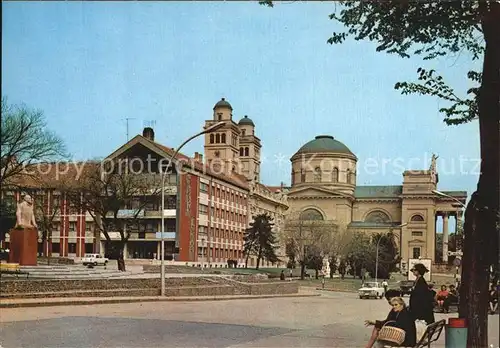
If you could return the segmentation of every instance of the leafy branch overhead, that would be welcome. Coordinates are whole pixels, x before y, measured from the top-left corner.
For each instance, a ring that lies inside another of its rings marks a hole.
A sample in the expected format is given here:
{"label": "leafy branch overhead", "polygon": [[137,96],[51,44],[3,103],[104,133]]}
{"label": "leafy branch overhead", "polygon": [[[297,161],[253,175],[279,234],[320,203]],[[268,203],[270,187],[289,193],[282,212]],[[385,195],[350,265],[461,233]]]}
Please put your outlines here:
{"label": "leafy branch overhead", "polygon": [[[477,97],[478,99],[479,86],[471,88],[466,93],[472,97],[464,99],[457,96],[453,88],[446,84],[442,76],[436,74],[436,70],[427,70],[420,68],[416,71],[419,75],[417,80],[421,83],[409,82],[399,82],[395,84],[395,90],[401,90],[401,94],[417,94],[421,95],[434,96],[452,103],[451,107],[442,107],[439,111],[445,114],[445,123],[449,125],[456,125],[465,123],[476,119],[479,115]],[[480,84],[482,76],[480,72],[468,71],[468,78],[472,81]]]}

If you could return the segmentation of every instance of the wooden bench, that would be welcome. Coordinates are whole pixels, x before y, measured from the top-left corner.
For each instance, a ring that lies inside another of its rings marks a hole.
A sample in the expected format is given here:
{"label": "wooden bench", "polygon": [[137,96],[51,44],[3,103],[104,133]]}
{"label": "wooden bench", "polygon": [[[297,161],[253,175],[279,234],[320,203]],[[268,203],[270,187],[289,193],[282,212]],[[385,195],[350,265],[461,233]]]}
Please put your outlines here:
{"label": "wooden bench", "polygon": [[[432,343],[438,340],[445,326],[446,322],[444,319],[439,321],[432,324],[428,325],[424,333],[421,338],[414,347],[408,347],[411,348],[423,348],[425,347],[430,348]],[[393,346],[385,345],[384,344],[384,348],[393,348]]]}
{"label": "wooden bench", "polygon": [[438,340],[444,328],[446,323],[446,322],[445,318],[441,320],[427,326],[426,330],[421,338],[414,348],[417,348],[430,347],[432,343]]}
{"label": "wooden bench", "polygon": [[0,262],[0,277],[2,274],[15,275],[17,276],[15,277],[19,277],[19,275],[26,275],[27,279],[29,276],[29,272],[23,271],[20,269],[19,265],[15,264],[1,264]]}

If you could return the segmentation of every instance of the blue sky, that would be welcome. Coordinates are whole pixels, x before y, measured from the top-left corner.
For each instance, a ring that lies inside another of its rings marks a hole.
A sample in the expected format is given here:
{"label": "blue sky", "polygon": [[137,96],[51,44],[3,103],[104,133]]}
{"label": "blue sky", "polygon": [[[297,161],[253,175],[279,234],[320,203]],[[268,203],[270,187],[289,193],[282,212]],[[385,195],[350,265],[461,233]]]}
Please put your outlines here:
{"label": "blue sky", "polygon": [[[463,76],[473,65],[465,55],[445,57],[425,64],[419,59],[406,59],[375,52],[375,44],[351,40],[342,45],[331,46],[325,42],[331,33],[342,28],[327,17],[338,5],[322,2],[291,2],[278,4],[272,9],[247,2],[3,2],[2,27],[2,93],[12,103],[23,103],[44,111],[50,128],[62,136],[75,160],[107,156],[126,141],[125,118],[134,118],[129,121],[130,138],[142,132],[144,122],[155,120],[156,141],[175,148],[187,137],[200,130],[205,120],[211,118],[213,105],[223,96],[231,103],[237,120],[246,114],[253,119],[263,146],[262,181],[267,184],[290,183],[290,158],[299,147],[319,134],[330,134],[347,145],[358,157],[358,185],[401,185],[403,169],[427,169],[433,152],[438,154],[439,188],[443,190],[467,190],[469,194],[475,189],[478,175],[479,141],[477,121],[457,127],[446,126],[437,110],[446,104],[429,97],[403,96],[393,89],[395,82],[415,79],[417,67],[437,68],[460,93],[470,87]],[[190,155],[203,149],[203,138],[187,145],[183,152]]]}

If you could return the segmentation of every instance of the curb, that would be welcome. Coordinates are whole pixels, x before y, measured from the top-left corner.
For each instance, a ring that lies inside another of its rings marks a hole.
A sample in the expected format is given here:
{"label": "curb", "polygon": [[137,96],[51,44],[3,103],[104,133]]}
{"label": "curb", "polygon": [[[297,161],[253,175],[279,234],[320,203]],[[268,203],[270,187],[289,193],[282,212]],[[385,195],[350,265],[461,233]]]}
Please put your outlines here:
{"label": "curb", "polygon": [[22,302],[0,303],[0,308],[17,308],[40,307],[60,306],[77,305],[115,304],[124,303],[156,302],[183,302],[206,301],[215,301],[253,299],[285,298],[316,297],[321,295],[319,294],[292,294],[288,295],[284,294],[282,295],[248,295],[225,297],[212,296],[200,297],[163,297],[143,298],[139,297],[131,298],[114,298],[81,300],[77,299],[72,300],[50,301],[28,302]]}
{"label": "curb", "polygon": [[337,292],[352,293],[356,293],[357,291],[341,289],[324,288],[316,288],[316,290],[324,291]]}

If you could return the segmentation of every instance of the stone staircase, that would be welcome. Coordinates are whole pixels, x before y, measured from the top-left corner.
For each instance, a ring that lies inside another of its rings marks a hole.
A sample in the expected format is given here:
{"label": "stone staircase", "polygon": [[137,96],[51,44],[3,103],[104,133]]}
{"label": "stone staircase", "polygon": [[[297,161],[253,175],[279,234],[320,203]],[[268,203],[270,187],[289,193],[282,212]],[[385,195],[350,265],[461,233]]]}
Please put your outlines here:
{"label": "stone staircase", "polygon": [[123,272],[118,271],[116,268],[111,269],[110,267],[98,266],[91,268],[81,265],[38,265],[36,266],[20,266],[20,271],[29,273],[28,279],[99,279],[122,278],[133,274],[129,271]]}

